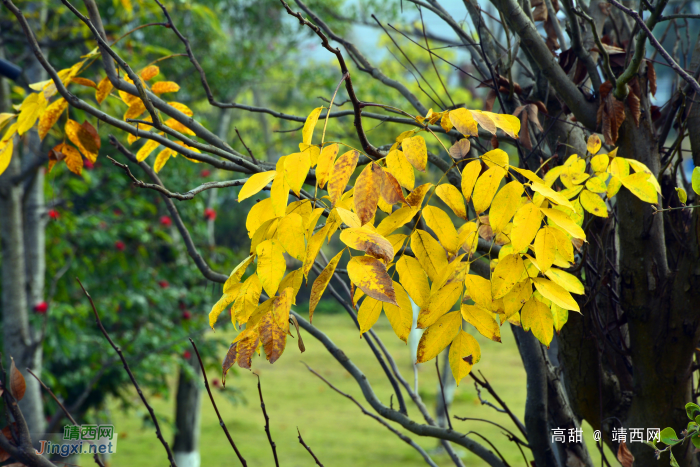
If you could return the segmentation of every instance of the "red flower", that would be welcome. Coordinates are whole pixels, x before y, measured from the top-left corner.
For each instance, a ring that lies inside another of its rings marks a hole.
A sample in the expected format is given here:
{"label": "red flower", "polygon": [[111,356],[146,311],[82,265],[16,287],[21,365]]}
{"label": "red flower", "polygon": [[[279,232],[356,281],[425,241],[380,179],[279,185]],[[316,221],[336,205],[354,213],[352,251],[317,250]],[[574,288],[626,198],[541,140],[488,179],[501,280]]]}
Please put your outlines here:
{"label": "red flower", "polygon": [[85,159],[83,165],[83,166],[86,170],[90,170],[94,168],[94,164],[91,160],[87,159]]}
{"label": "red flower", "polygon": [[217,215],[215,210],[211,208],[206,208],[204,212],[204,215],[205,219],[210,220],[215,220]]}
{"label": "red flower", "polygon": [[158,282],[158,284],[161,288],[165,289],[169,287],[169,283],[167,281],[163,280],[162,280]]}
{"label": "red flower", "polygon": [[114,245],[117,250],[120,251],[124,251],[125,247],[125,243],[123,241],[119,240],[117,241],[116,241]]}
{"label": "red flower", "polygon": [[201,171],[201,175],[202,177],[206,177],[210,176],[211,172],[210,170],[206,169],[205,169]]}
{"label": "red flower", "polygon": [[120,216],[124,213],[119,209],[118,208],[113,210],[113,214],[116,216]]}
{"label": "red flower", "polygon": [[53,209],[52,209],[48,211],[48,214],[50,218],[55,220],[59,219],[60,215],[61,214],[57,211]]}
{"label": "red flower", "polygon": [[34,311],[40,314],[44,314],[47,312],[48,308],[48,304],[44,301],[37,303],[34,307]]}
{"label": "red flower", "polygon": [[182,356],[183,356],[184,359],[190,359],[191,355],[190,351],[186,350],[187,351],[184,351]]}
{"label": "red flower", "polygon": [[172,221],[170,217],[168,216],[161,216],[160,220],[160,224],[165,227],[168,227],[172,225]]}
{"label": "red flower", "polygon": [[212,381],[212,385],[216,387],[219,387],[220,385],[220,380],[218,378],[214,378]]}
{"label": "red flower", "polygon": [[186,310],[182,313],[182,318],[185,320],[189,320],[191,319],[191,315],[190,311]]}

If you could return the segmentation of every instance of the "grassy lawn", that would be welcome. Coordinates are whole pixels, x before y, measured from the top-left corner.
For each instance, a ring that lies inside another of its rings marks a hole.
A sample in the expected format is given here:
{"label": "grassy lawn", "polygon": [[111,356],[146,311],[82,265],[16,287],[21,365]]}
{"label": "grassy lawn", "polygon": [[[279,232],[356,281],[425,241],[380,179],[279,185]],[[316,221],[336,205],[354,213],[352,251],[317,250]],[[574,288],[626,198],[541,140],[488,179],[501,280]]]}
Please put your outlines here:
{"label": "grassy lawn", "polygon": [[[262,357],[253,358],[253,371],[260,374],[265,401],[281,466],[312,466],[314,462],[297,439],[297,428],[325,466],[381,465],[386,466],[418,466],[426,464],[418,453],[376,421],[366,416],[349,400],[336,393],[304,367],[305,362],[342,390],[352,395],[370,411],[355,382],[316,340],[305,333],[306,353],[300,354],[293,339],[289,340],[285,354],[272,366]],[[256,376],[242,369],[236,373],[230,373],[226,384],[236,387],[245,399],[245,403],[234,404],[216,390],[217,403],[232,436],[250,466],[271,466],[274,462],[264,430],[264,420],[259,405]],[[482,347],[482,360],[477,366],[518,416],[523,416],[526,393],[525,374],[511,331],[504,327],[501,345],[476,335]],[[110,461],[111,466],[147,467],[168,466],[167,458],[151,427],[143,425],[144,408],[135,413],[124,413],[115,406],[112,411],[116,431],[120,433],[118,452]],[[389,405],[391,387],[379,365],[347,316],[317,314],[314,320],[365,374],[382,402]],[[238,465],[237,460],[222,431],[206,393],[202,401],[201,452],[203,466],[212,467]],[[518,431],[506,416],[480,403],[471,379],[467,376],[457,390],[450,414],[464,417],[481,418],[499,423],[513,431]],[[523,465],[524,461],[515,444],[508,441],[499,428],[483,422],[453,420],[453,427],[460,432],[477,431],[497,447],[510,465]],[[408,347],[395,336],[383,314],[375,329],[399,364],[401,372],[408,381],[413,380]],[[419,372],[420,393],[429,408],[433,411],[438,387],[434,363],[422,365]],[[172,440],[173,401],[151,397],[150,401],[156,410],[168,441]],[[485,465],[475,455],[457,446],[466,466]],[[437,446],[437,441],[410,435],[418,444],[432,452]],[[443,453],[432,457],[440,465],[453,465]],[[422,423],[416,406],[409,405],[409,415]],[[583,438],[590,446],[592,442],[591,428],[587,426]],[[88,466],[89,458],[83,457],[80,464]],[[219,376],[210,371],[210,379]]]}

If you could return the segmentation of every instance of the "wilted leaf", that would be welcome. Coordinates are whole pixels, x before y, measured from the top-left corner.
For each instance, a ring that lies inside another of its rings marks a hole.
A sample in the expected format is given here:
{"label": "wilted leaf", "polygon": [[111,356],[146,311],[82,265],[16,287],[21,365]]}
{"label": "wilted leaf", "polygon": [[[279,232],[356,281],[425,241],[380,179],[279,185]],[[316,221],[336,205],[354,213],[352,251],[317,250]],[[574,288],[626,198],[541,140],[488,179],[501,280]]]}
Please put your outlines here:
{"label": "wilted leaf", "polygon": [[622,467],[632,467],[635,459],[631,452],[629,450],[625,441],[621,441],[618,448],[617,457],[618,461],[622,464]]}
{"label": "wilted leaf", "polygon": [[271,311],[265,314],[260,321],[259,328],[260,338],[262,342],[266,357],[271,364],[278,360],[284,351],[286,343],[286,333],[274,316]]}
{"label": "wilted leaf", "polygon": [[9,382],[10,391],[13,396],[18,402],[22,400],[24,396],[26,389],[26,385],[24,377],[18,369],[16,368],[14,360],[11,355],[11,364]]}
{"label": "wilted leaf", "polygon": [[354,249],[364,251],[369,255],[376,258],[382,259],[387,263],[392,261],[395,253],[391,244],[388,240],[379,234],[372,231],[366,228],[347,228],[340,235],[340,240],[348,246]]}
{"label": "wilted leaf", "polygon": [[371,221],[374,217],[379,199],[384,178],[381,167],[374,163],[369,163],[357,178],[355,183],[353,200],[354,200],[355,211],[360,219],[362,225],[366,224]]}
{"label": "wilted leaf", "polygon": [[465,138],[458,141],[449,149],[449,153],[452,158],[456,160],[460,160],[468,156],[470,151],[471,147],[469,139]]}
{"label": "wilted leaf", "polygon": [[380,301],[397,305],[395,293],[391,279],[387,273],[385,265],[375,258],[368,256],[354,257],[349,261],[347,268],[350,280],[368,296]]}
{"label": "wilted leaf", "polygon": [[381,198],[379,202],[380,204],[382,199],[389,205],[392,205],[400,202],[407,204],[407,201],[404,195],[399,182],[389,171],[382,169],[383,175],[383,180],[381,188]]}
{"label": "wilted leaf", "polygon": [[335,162],[335,158],[339,150],[339,146],[334,143],[333,144],[324,146],[317,161],[316,174],[317,183],[319,188],[323,188],[328,181],[333,163]]}
{"label": "wilted leaf", "polygon": [[81,153],[87,158],[93,162],[95,162],[101,145],[100,140],[92,125],[88,126],[84,124],[82,125],[78,124],[75,120],[70,119],[66,122],[65,131],[68,138],[73,144],[79,148]]}
{"label": "wilted leaf", "polygon": [[335,206],[336,202],[340,199],[350,178],[356,167],[359,156],[359,154],[356,150],[351,150],[340,156],[336,161],[331,171],[328,183],[328,192],[332,206]]}
{"label": "wilted leaf", "polygon": [[309,321],[312,322],[313,315],[314,311],[333,275],[339,261],[344,251],[342,249],[337,255],[330,260],[328,264],[318,276],[312,286],[309,301]]}

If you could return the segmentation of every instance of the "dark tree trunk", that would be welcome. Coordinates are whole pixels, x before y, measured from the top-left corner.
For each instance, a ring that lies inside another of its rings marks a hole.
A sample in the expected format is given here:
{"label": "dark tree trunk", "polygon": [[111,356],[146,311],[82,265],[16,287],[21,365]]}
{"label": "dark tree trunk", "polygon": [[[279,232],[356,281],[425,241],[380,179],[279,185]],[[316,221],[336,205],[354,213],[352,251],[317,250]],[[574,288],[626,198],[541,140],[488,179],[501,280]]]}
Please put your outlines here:
{"label": "dark tree trunk", "polygon": [[173,444],[173,451],[177,465],[181,467],[199,467],[201,462],[199,450],[200,426],[200,420],[201,384],[199,378],[201,371],[197,358],[193,354],[188,361],[191,373],[182,368],[179,375],[176,398],[175,436]]}

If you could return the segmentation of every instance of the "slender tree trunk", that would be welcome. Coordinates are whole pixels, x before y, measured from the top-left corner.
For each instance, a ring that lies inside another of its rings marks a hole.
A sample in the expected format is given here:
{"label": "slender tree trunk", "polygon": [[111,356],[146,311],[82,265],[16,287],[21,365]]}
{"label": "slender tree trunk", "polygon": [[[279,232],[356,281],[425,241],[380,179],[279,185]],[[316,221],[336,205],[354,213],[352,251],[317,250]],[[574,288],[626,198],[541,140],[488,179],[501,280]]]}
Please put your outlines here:
{"label": "slender tree trunk", "polygon": [[173,444],[173,450],[176,462],[179,467],[199,467],[201,462],[199,449],[200,427],[200,413],[201,391],[199,378],[201,371],[196,356],[192,355],[188,360],[188,364],[194,373],[195,379],[182,367],[179,375],[176,399],[176,416],[175,420],[176,432]]}

